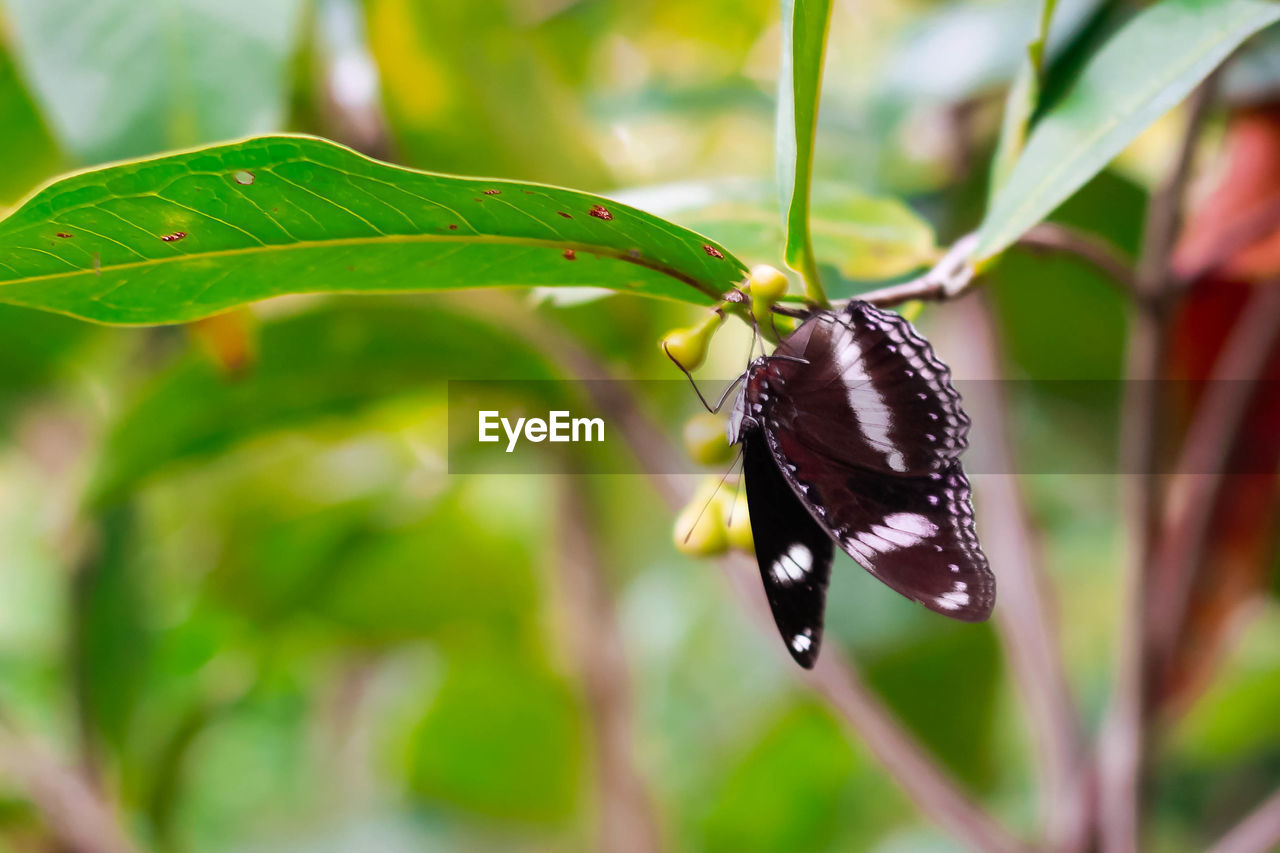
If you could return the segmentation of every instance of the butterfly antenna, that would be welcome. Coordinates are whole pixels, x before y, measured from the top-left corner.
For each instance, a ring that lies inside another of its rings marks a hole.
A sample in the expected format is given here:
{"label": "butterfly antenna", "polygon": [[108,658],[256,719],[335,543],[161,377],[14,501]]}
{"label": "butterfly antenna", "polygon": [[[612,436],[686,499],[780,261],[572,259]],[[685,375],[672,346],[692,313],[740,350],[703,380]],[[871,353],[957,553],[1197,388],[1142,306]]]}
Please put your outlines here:
{"label": "butterfly antenna", "polygon": [[[719,480],[714,490],[704,503],[687,532],[683,541],[687,543],[702,517],[705,513],[714,499],[729,477],[732,473],[737,464],[737,458],[735,461]],[[738,459],[742,459],[742,448],[739,449]],[[732,506],[730,512],[730,519],[732,516]]]}
{"label": "butterfly antenna", "polygon": [[769,361],[777,360],[801,364],[810,364],[809,360],[802,357],[785,354],[775,354],[777,353],[763,357]]}
{"label": "butterfly antenna", "polygon": [[663,348],[665,354],[681,371],[686,376],[702,405],[710,414],[718,414],[722,408],[729,395],[745,376],[745,372],[733,380],[722,393],[714,406],[710,405],[701,392],[690,372],[670,353],[665,342]]}
{"label": "butterfly antenna", "polygon": [[704,408],[709,412],[716,413],[719,408],[719,404],[715,410],[710,406],[701,392],[689,370],[686,369],[684,365],[671,354],[665,341],[663,344],[663,350],[666,355],[678,368],[686,377]]}
{"label": "butterfly antenna", "polygon": [[[738,453],[725,476],[721,482],[723,483],[743,459],[744,448],[740,445]],[[726,523],[727,526],[731,525],[738,502],[736,498],[731,505],[729,514]]]}

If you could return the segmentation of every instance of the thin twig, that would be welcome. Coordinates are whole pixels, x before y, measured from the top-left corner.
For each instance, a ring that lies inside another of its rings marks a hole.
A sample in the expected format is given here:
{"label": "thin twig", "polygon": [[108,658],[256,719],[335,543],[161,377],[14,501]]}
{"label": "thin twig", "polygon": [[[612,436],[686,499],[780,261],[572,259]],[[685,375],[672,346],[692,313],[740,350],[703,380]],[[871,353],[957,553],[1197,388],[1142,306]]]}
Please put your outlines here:
{"label": "thin twig", "polygon": [[[832,307],[838,310],[854,300],[865,302],[884,308],[911,301],[939,302],[953,300],[966,293],[981,281],[972,262],[972,254],[977,245],[978,234],[970,233],[956,241],[938,262],[926,272],[908,281],[864,292],[850,299],[835,302]],[[1034,226],[1019,239],[1018,245],[1029,249],[1053,251],[1074,256],[1094,266],[1128,295],[1134,293],[1136,274],[1128,260],[1105,239],[1056,223],[1045,222]],[[799,309],[783,303],[772,306],[773,312],[792,317],[804,317],[810,309]]]}
{"label": "thin twig", "polygon": [[1095,267],[1129,296],[1135,288],[1135,272],[1131,263],[1113,246],[1104,238],[1056,223],[1046,222],[1033,227],[1019,239],[1018,245],[1035,250],[1045,250],[1073,255]]}
{"label": "thin twig", "polygon": [[1268,853],[1280,847],[1280,790],[1278,790],[1223,836],[1207,853]]}
{"label": "thin twig", "polygon": [[[868,690],[862,689],[855,667],[831,648],[824,650],[824,660],[808,678],[874,753],[889,774],[928,818],[955,833],[977,850],[998,853],[1015,853],[1025,849],[962,791],[954,781]],[[687,479],[661,473],[680,469],[678,453],[665,438],[665,432],[645,415],[636,399],[598,361],[572,344],[566,336],[546,327],[509,302],[507,309],[496,312],[511,329],[549,355],[596,396],[593,402],[628,444],[658,492],[674,511],[689,498]],[[758,584],[754,584],[755,570],[730,565],[733,560],[725,560],[726,573],[736,590],[754,589],[755,593],[743,596],[756,603],[749,608],[764,631],[775,631]]]}
{"label": "thin twig", "polygon": [[67,853],[135,853],[138,849],[128,838],[112,811],[80,774],[51,757],[45,749],[19,733],[9,721],[0,722],[0,766],[9,777],[17,783],[41,814],[47,827]]}
{"label": "thin twig", "polygon": [[574,628],[571,643],[577,655],[594,728],[596,766],[600,808],[599,839],[594,848],[605,853],[650,853],[661,849],[661,832],[652,801],[635,762],[632,705],[627,663],[613,598],[607,586],[604,563],[594,536],[590,509],[577,483],[562,483],[560,538],[563,548],[559,561],[562,580],[561,596]]}
{"label": "thin twig", "polygon": [[930,301],[942,301],[955,298],[968,289],[975,281],[974,270],[970,260],[977,243],[977,233],[971,233],[957,240],[938,263],[927,272],[913,280],[860,294],[855,298],[882,308],[913,300]]}
{"label": "thin twig", "polygon": [[1168,507],[1155,563],[1160,575],[1157,588],[1161,594],[1152,607],[1151,663],[1157,677],[1173,663],[1177,640],[1185,624],[1196,574],[1206,552],[1215,508],[1226,479],[1225,470],[1242,424],[1280,338],[1280,280],[1258,284],[1213,368],[1210,382],[1187,433],[1171,484],[1183,484],[1184,490],[1170,490],[1179,497],[1178,503]]}
{"label": "thin twig", "polygon": [[[946,301],[960,297],[979,282],[970,258],[977,245],[977,235],[971,233],[957,240],[938,263],[925,273],[912,280],[859,294],[856,299],[881,307],[889,307],[909,301]],[[1118,251],[1103,239],[1056,223],[1040,223],[1022,236],[1018,244],[1030,249],[1048,250],[1073,255],[1096,267],[1126,292],[1132,292],[1135,286],[1135,274],[1131,266]],[[787,313],[785,306],[779,312]]]}
{"label": "thin twig", "polygon": [[1180,148],[1171,169],[1149,203],[1142,252],[1135,281],[1136,301],[1130,327],[1126,391],[1122,424],[1122,453],[1130,477],[1126,485],[1130,540],[1129,566],[1126,571],[1119,657],[1113,694],[1099,742],[1099,832],[1103,853],[1136,853],[1140,848],[1141,813],[1148,742],[1147,719],[1147,610],[1145,602],[1161,510],[1159,481],[1154,473],[1160,448],[1157,439],[1162,426],[1162,409],[1155,382],[1165,358],[1168,303],[1174,288],[1170,268],[1172,250],[1179,231],[1182,201],[1196,145],[1215,89],[1216,73],[1200,85],[1190,98]]}
{"label": "thin twig", "polygon": [[968,300],[953,307],[955,328],[964,330],[963,346],[952,346],[951,367],[958,379],[982,380],[984,397],[974,414],[976,430],[982,430],[991,453],[992,470],[1008,473],[973,477],[974,497],[985,518],[995,520],[980,532],[998,582],[1000,604],[995,613],[1003,649],[1025,704],[1040,770],[1041,809],[1048,848],[1065,853],[1082,850],[1089,825],[1089,771],[1085,763],[1076,711],[1058,641],[1056,612],[1050,603],[1053,590],[1043,563],[1042,549],[1016,476],[1000,359],[996,347],[996,331],[983,300]]}

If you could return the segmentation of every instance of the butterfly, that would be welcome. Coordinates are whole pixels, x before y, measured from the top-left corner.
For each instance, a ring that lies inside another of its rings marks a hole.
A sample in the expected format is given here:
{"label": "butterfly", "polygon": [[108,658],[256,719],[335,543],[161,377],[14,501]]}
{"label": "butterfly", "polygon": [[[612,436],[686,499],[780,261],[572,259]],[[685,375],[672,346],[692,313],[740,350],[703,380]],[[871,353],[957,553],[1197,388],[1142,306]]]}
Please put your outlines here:
{"label": "butterfly", "polygon": [[971,622],[987,620],[995,603],[995,580],[976,536],[970,486],[958,458],[967,445],[968,420],[947,368],[905,318],[853,300],[842,311],[814,310],[768,355],[750,362],[728,424],[728,441],[742,446],[746,497],[757,560],[774,620],[793,659],[806,669],[814,666],[821,646],[827,585],[836,544],[889,588],[945,616]]}

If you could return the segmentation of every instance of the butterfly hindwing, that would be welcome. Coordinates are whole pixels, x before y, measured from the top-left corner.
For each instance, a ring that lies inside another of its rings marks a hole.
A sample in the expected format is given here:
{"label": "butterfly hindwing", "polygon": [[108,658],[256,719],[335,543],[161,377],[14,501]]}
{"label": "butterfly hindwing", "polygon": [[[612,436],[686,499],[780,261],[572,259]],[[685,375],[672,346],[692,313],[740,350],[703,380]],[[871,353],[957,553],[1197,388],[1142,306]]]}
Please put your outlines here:
{"label": "butterfly hindwing", "polygon": [[995,600],[995,581],[976,536],[969,483],[957,460],[944,470],[915,477],[896,476],[840,465],[814,453],[799,436],[784,431],[767,433],[779,472],[844,551],[878,579],[896,591],[938,613],[964,621],[983,621],[989,616]]}
{"label": "butterfly hindwing", "polygon": [[812,517],[779,470],[762,434],[754,429],[743,437],[744,472],[755,551],[769,604],[776,624],[793,658],[806,669],[813,666],[821,644],[826,593],[834,550],[830,534]]}

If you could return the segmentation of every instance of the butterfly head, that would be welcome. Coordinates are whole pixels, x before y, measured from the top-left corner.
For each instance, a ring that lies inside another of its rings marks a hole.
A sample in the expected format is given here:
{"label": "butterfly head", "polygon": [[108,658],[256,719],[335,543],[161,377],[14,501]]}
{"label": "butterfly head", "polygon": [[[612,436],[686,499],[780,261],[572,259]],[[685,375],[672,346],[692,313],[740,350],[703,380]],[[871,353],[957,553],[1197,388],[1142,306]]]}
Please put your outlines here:
{"label": "butterfly head", "polygon": [[742,385],[735,397],[730,413],[726,430],[727,441],[732,445],[739,444],[748,432],[759,429],[761,425],[758,418],[760,406],[752,401],[759,399],[760,386],[765,380],[765,372],[769,358],[763,356],[752,361],[743,377]]}

